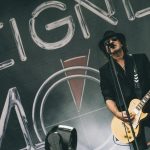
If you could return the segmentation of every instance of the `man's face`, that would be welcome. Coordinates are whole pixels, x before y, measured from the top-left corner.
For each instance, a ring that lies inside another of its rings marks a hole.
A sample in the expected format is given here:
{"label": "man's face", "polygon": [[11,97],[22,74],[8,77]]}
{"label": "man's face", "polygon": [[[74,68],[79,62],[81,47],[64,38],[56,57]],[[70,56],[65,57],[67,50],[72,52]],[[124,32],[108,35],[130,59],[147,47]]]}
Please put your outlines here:
{"label": "man's face", "polygon": [[120,40],[116,37],[115,36],[108,39],[104,42],[104,44],[108,53],[109,53],[115,58],[123,57],[124,53],[122,49],[122,44]]}
{"label": "man's face", "polygon": [[[122,48],[122,44],[118,38],[114,36],[115,37],[112,37],[108,39],[104,42],[104,44],[106,47],[107,52],[108,52],[112,53],[113,55],[113,51],[114,52]],[[109,50],[110,50],[111,51],[109,51]]]}

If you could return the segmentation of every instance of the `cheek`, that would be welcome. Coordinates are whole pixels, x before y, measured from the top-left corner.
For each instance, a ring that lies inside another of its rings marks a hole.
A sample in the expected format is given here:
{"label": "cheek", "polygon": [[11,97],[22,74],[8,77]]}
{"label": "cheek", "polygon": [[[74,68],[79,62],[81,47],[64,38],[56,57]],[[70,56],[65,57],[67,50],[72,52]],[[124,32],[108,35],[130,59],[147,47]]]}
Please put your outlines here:
{"label": "cheek", "polygon": [[119,44],[122,48],[122,43],[120,42],[119,43]]}
{"label": "cheek", "polygon": [[118,47],[122,47],[122,44],[118,42],[116,42],[116,46]]}

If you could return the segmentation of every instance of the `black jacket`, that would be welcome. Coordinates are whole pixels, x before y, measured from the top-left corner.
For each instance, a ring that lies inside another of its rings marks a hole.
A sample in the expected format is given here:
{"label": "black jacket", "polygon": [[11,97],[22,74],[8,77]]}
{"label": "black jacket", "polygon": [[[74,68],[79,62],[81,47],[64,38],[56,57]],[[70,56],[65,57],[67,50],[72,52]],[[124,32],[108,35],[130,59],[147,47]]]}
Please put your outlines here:
{"label": "black jacket", "polygon": [[[121,87],[127,106],[127,108],[130,102],[133,98],[139,98],[136,93],[135,90],[136,92],[134,85],[134,63],[135,62],[139,78],[139,80],[141,91],[141,99],[150,89],[150,63],[148,59],[145,54],[133,54],[132,56],[126,55],[125,58],[125,72],[115,61],[115,64],[117,72],[118,77]],[[115,101],[118,107],[124,109],[123,103],[118,89],[115,84],[116,81],[115,81],[112,69],[110,62],[109,62],[99,69],[100,73],[100,85],[102,93],[103,96],[105,101],[109,99]],[[134,58],[134,62],[133,59],[133,57]]]}

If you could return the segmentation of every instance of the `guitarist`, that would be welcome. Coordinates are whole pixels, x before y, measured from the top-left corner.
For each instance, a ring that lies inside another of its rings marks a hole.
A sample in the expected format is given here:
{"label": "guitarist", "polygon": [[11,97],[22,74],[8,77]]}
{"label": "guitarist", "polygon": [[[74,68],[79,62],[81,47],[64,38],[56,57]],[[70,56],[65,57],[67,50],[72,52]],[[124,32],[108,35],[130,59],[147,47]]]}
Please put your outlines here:
{"label": "guitarist", "polygon": [[[100,48],[109,59],[110,54],[111,55],[114,61],[115,66],[117,73],[117,74],[119,81],[127,107],[129,107],[129,104],[132,99],[136,98],[141,99],[150,89],[150,63],[148,59],[145,54],[136,54],[130,55],[126,52],[128,52],[126,44],[126,40],[125,36],[121,33],[117,33],[113,31],[106,31],[104,34],[102,39],[99,44]],[[118,118],[123,121],[128,122],[128,118],[126,114],[122,112],[126,109],[125,108],[119,92],[118,91],[118,87],[116,86],[116,82],[114,78],[114,75],[111,64],[109,60],[105,65],[100,68],[100,85],[103,97],[109,110]],[[147,149],[146,139],[145,138],[144,127],[146,126],[150,127],[150,117],[146,117],[146,119],[142,120],[140,123],[140,132],[137,137],[137,141],[139,149],[143,150]],[[143,112],[147,112],[150,113],[150,106],[149,101],[144,108]],[[134,119],[135,114],[131,112],[130,116],[130,120]],[[133,146],[135,150],[136,150],[136,147],[134,142],[133,141]]]}

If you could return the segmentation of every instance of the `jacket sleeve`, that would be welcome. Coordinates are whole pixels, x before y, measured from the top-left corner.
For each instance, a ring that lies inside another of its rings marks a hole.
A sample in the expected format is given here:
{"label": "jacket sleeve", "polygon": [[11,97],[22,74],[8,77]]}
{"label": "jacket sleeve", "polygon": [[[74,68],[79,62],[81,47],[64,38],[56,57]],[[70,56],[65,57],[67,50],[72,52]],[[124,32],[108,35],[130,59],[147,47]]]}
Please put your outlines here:
{"label": "jacket sleeve", "polygon": [[148,58],[145,54],[143,54],[144,60],[144,64],[143,62],[144,66],[145,74],[147,77],[147,81],[149,84],[149,90],[150,88],[150,62]]}
{"label": "jacket sleeve", "polygon": [[[146,76],[145,80],[146,79],[144,86],[146,86],[146,90],[147,88],[146,93],[147,93],[149,89],[150,91],[150,62],[148,58],[144,53],[143,56],[143,68],[144,72],[143,70],[144,74],[143,72],[144,76]],[[148,101],[143,109],[143,112],[150,113],[150,101]]]}
{"label": "jacket sleeve", "polygon": [[[99,68],[100,76],[100,85],[101,91],[105,101],[109,100],[107,99],[115,101],[114,90],[114,89],[111,82],[110,81],[110,77],[109,79],[110,74],[109,73],[109,70],[106,69],[105,71],[102,67],[100,70]],[[109,76],[107,75],[109,74],[109,75]]]}

